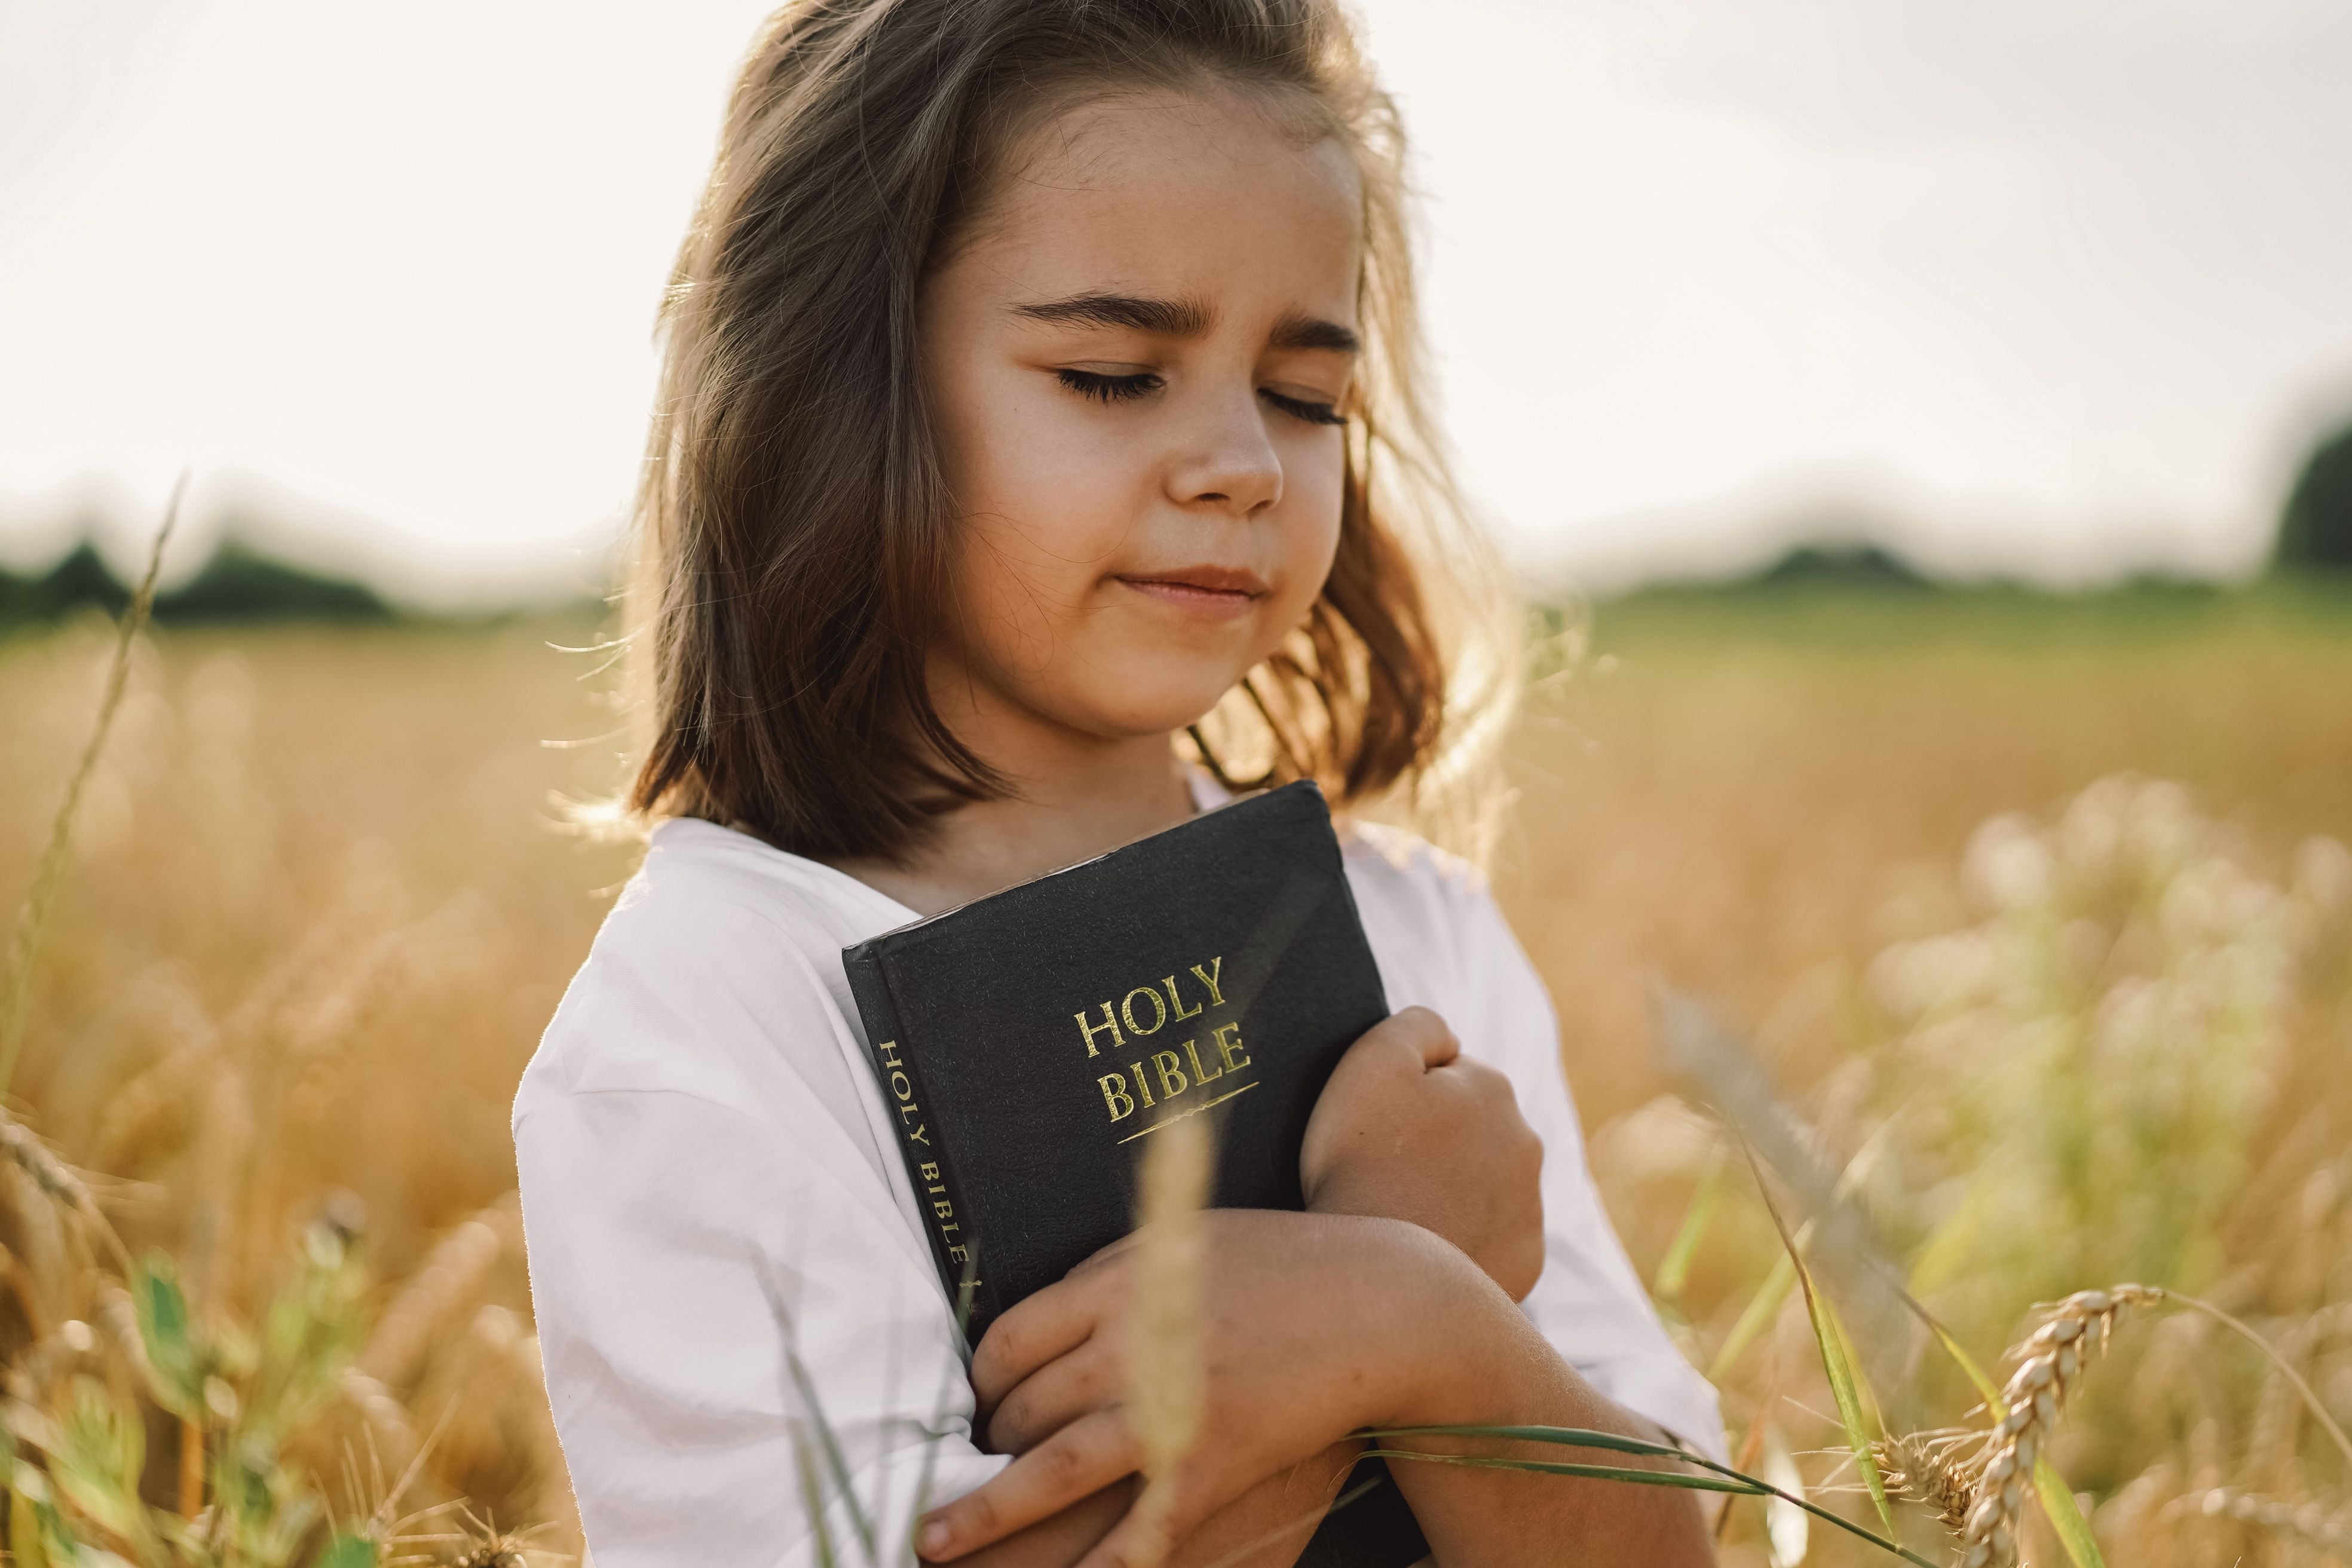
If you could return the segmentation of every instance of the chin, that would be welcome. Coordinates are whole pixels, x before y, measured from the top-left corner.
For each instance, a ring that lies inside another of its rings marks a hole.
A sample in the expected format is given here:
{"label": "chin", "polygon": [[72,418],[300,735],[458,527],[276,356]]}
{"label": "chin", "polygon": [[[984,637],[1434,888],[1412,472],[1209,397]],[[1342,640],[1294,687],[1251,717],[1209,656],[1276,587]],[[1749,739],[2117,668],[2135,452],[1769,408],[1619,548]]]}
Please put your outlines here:
{"label": "chin", "polygon": [[1212,710],[1240,677],[1236,675],[1219,683],[1168,682],[1163,675],[1160,679],[1138,679],[1118,690],[1101,692],[1099,702],[1089,704],[1096,713],[1096,722],[1087,726],[1106,734],[1130,736],[1175,732],[1199,721]]}

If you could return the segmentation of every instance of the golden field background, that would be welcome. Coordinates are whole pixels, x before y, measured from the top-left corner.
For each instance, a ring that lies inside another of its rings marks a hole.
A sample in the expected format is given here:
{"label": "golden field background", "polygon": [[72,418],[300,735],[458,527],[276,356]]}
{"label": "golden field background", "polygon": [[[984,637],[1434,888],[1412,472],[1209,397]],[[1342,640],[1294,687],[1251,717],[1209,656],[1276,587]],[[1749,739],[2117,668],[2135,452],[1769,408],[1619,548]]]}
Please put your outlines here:
{"label": "golden field background", "polygon": [[[1993,1364],[2035,1300],[2154,1268],[2244,1317],[2293,1358],[2340,1424],[2352,1405],[2352,600],[2276,591],[2054,601],[2000,595],[1659,595],[1597,611],[1589,656],[1538,684],[1509,751],[1515,798],[1496,887],[1553,992],[1596,1172],[1638,1268],[1655,1278],[1680,1235],[1691,1244],[1662,1281],[1664,1306],[1701,1365],[1719,1357],[1780,1251],[1753,1185],[1654,1048],[1654,986],[1695,995],[1753,1048],[1829,1169],[1843,1169],[1890,1255],[1979,1360]],[[199,1324],[226,1325],[214,1415],[143,1415],[138,1489],[168,1505],[191,1430],[234,1436],[268,1352],[235,1352],[324,1223],[360,1260],[346,1342],[270,1456],[342,1518],[362,1515],[422,1447],[410,1503],[461,1497],[552,1555],[578,1548],[530,1339],[505,1116],[516,1078],[633,855],[559,828],[560,801],[594,798],[614,784],[617,716],[593,642],[589,617],[490,626],[161,628],[137,645],[129,695],[80,814],[66,889],[46,933],[12,1108],[87,1177],[131,1254],[171,1253]],[[2325,1562],[2352,1476],[2273,1373],[2189,1315],[2127,1322],[2110,1361],[2084,1373],[2056,1458],[2118,1564]],[[112,630],[96,617],[0,639],[0,889],[20,898],[96,706]],[[20,1189],[0,1222],[0,1353],[16,1407],[57,1410],[102,1380],[106,1267]],[[1723,1371],[1726,1416],[1748,1468],[1790,1464],[1849,1517],[1866,1520],[1800,1301],[1784,1302]],[[1966,1422],[1974,1395],[1932,1352],[1876,1396],[1894,1430]],[[1757,1504],[1738,1503],[1726,1531],[1727,1562],[1796,1561],[1792,1535],[1769,1550]],[[1805,1560],[1861,1563],[1869,1552],[1815,1526]],[[1948,1552],[1933,1518],[1906,1510],[1906,1536],[1932,1557]]]}

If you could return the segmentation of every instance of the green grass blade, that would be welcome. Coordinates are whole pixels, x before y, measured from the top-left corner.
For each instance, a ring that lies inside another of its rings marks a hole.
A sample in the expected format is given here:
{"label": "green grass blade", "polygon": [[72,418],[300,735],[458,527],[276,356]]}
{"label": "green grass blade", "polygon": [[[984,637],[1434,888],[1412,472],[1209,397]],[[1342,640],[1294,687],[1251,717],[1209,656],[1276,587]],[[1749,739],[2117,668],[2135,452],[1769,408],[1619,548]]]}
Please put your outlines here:
{"label": "green grass blade", "polygon": [[202,1390],[206,1357],[195,1341],[190,1309],[171,1261],[161,1253],[150,1253],[147,1262],[135,1271],[130,1282],[151,1390],[158,1405],[186,1421],[201,1423],[204,1415]]}
{"label": "green grass blade", "polygon": [[1696,1253],[1715,1212],[1724,1184],[1727,1157],[1720,1144],[1712,1151],[1677,1231],[1660,1263],[1653,1285],[1653,1297],[1679,1308]]}
{"label": "green grass blade", "polygon": [[1872,1448],[1873,1434],[1865,1419],[1852,1365],[1844,1348],[1844,1335],[1828,1301],[1818,1290],[1797,1241],[1790,1235],[1759,1170],[1756,1173],[1759,1193],[1780,1237],[1804,1297],[1827,1378],[1861,1476],[1890,1538],[1897,1532],[1892,1510]]}
{"label": "green grass blade", "polygon": [[1612,1479],[1668,1488],[1762,1496],[1757,1489],[1723,1477],[1573,1462],[1512,1458],[1507,1457],[1451,1455],[1403,1450],[1373,1449],[1361,1456],[1365,1458],[1406,1459],[1476,1468],[1512,1469],[1549,1475]]}
{"label": "green grass blade", "polygon": [[1844,1348],[1844,1333],[1826,1299],[1812,1288],[1809,1272],[1800,1261],[1798,1271],[1836,1405],[1863,1479],[1890,1536],[1895,1529],[1890,1503],[1873,1451],[1873,1435],[1859,1398],[1855,1375]]}
{"label": "green grass blade", "polygon": [[2039,1458],[2034,1469],[2035,1487],[2043,1510],[2075,1568],[2105,1568],[2104,1560],[2089,1526],[2064,1481],[2047,1458]]}
{"label": "green grass blade", "polygon": [[1708,1382],[1721,1384],[1748,1348],[1776,1319],[1795,1282],[1795,1270],[1785,1255],[1778,1260],[1743,1311],[1711,1362],[1706,1373]]}
{"label": "green grass blade", "polygon": [[[816,1457],[824,1460],[824,1469],[845,1502],[854,1530],[869,1561],[879,1561],[876,1526],[856,1495],[854,1480],[835,1435],[823,1409],[814,1381],[795,1350],[789,1343],[786,1348],[787,1369],[817,1437]],[[814,1485],[814,1476],[806,1484]]]}
{"label": "green grass blade", "polygon": [[1855,1368],[1854,1382],[1867,1431],[1874,1436],[1884,1436],[1887,1429],[1885,1417],[1867,1376],[1859,1371],[1861,1362],[1850,1335],[1833,1304],[1824,1296],[1822,1305],[1832,1329],[1837,1336],[1839,1348],[1849,1368]]}
{"label": "green grass blade", "polygon": [[317,1568],[376,1568],[381,1559],[380,1548],[374,1541],[364,1535],[354,1533],[342,1533],[334,1537],[318,1559]]}
{"label": "green grass blade", "polygon": [[1595,1448],[1630,1454],[1675,1458],[1691,1458],[1685,1450],[1665,1444],[1595,1429],[1534,1425],[1457,1425],[1364,1429],[1351,1435],[1357,1437],[1376,1440],[1402,1436],[1476,1436]]}
{"label": "green grass blade", "polygon": [[1998,1385],[1942,1323],[1906,1291],[1905,1300],[1977,1389],[1994,1422],[2006,1416],[2006,1407]]}
{"label": "green grass blade", "polygon": [[[950,1392],[961,1384],[957,1373],[945,1373],[930,1426],[925,1428],[927,1436],[919,1468],[909,1520],[908,1562],[919,1556],[911,1549],[911,1538],[929,1511],[939,1451],[948,1434],[944,1420]],[[978,1247],[976,1243],[969,1248],[955,1297],[954,1321],[957,1342],[968,1347],[968,1330],[971,1300],[978,1280],[977,1271]],[[877,1497],[877,1507],[887,1507],[887,1497]]]}
{"label": "green grass blade", "polygon": [[[1776,1487],[1697,1456],[1669,1450],[1676,1456],[1717,1473],[1711,1478],[1627,1468],[1375,1448],[1363,1457],[1622,1480],[1632,1483],[1777,1498],[1920,1568],[1938,1568],[1937,1564],[1887,1538]],[[1592,1434],[1580,1433],[1575,1446],[1602,1446],[1580,1441]]]}
{"label": "green grass blade", "polygon": [[796,1436],[794,1445],[796,1468],[804,1506],[810,1518],[818,1568],[838,1568],[839,1560],[832,1537],[815,1458],[805,1438]]}

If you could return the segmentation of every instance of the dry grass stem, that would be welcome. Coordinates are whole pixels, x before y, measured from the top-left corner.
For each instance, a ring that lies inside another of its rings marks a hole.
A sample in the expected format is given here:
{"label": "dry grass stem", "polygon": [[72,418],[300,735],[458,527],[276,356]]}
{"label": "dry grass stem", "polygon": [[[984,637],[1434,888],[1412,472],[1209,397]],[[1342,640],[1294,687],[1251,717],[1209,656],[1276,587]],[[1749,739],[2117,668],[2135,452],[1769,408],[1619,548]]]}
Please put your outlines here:
{"label": "dry grass stem", "polygon": [[2022,1362],[2002,1393],[2008,1413],[1990,1433],[1975,1468],[1979,1477],[1979,1496],[1965,1524],[1960,1568],[2008,1568],[2017,1561],[2017,1526],[2037,1459],[2056,1428],[2064,1402],[2076,1377],[2105,1347],[2117,1319],[2128,1308],[2152,1305],[2163,1299],[2163,1292],[2135,1284],[2119,1284],[2107,1290],[2080,1291],[2052,1308],[2040,1327],[2016,1350]]}
{"label": "dry grass stem", "polygon": [[152,613],[155,587],[165,546],[175,525],[189,477],[184,470],[174,485],[141,581],[120,620],[106,683],[92,730],[50,828],[12,941],[5,1003],[0,1003],[0,1094],[5,1094],[13,1078],[30,1005],[32,975],[52,903],[62,880],[74,823],[127,687],[132,645]]}
{"label": "dry grass stem", "polygon": [[1150,1536],[1147,1546],[1155,1563],[1167,1550],[1166,1529],[1177,1473],[1199,1430],[1204,1396],[1200,1325],[1205,1258],[1200,1215],[1208,1198],[1213,1168],[1212,1137],[1204,1119],[1192,1115],[1155,1134],[1141,1166],[1135,1305],[1129,1343],[1129,1414],[1144,1453],[1145,1489],[1135,1508]]}

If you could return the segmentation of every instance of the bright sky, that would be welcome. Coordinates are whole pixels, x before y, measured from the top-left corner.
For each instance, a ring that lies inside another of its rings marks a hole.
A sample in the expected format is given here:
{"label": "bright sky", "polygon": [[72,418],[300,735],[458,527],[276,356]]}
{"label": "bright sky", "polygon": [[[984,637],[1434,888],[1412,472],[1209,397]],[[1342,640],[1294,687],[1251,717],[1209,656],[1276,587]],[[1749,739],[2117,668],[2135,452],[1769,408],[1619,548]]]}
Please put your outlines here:
{"label": "bright sky", "polygon": [[[1568,564],[1591,584],[1735,560],[1797,511],[1875,511],[1930,562],[2069,578],[2157,563],[2227,572],[2252,562],[2300,443],[2352,402],[2352,7],[2338,0],[1369,0],[1370,47],[1405,106],[1428,195],[1430,324],[1464,472],[1521,561]],[[629,492],[651,384],[650,311],[709,153],[724,89],[762,0],[436,0],[369,7],[285,0],[0,0],[0,557],[38,557],[76,505],[151,513],[184,464],[197,468],[199,512],[239,493],[312,513],[365,559],[487,583],[585,570]]]}

